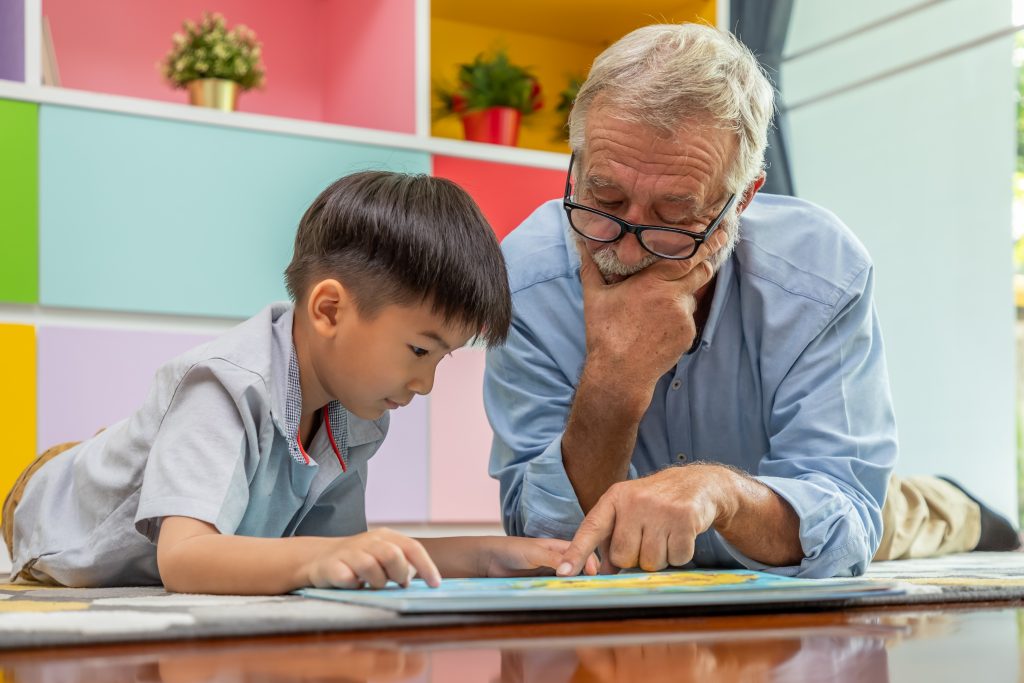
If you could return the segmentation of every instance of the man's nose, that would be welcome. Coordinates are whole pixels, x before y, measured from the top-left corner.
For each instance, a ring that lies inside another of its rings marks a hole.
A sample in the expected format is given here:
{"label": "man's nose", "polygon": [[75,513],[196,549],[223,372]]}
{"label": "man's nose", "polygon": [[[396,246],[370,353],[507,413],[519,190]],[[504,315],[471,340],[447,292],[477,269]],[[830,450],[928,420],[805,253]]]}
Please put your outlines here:
{"label": "man's nose", "polygon": [[628,267],[637,264],[650,254],[639,243],[636,235],[627,232],[616,242],[612,246],[615,254],[619,261]]}

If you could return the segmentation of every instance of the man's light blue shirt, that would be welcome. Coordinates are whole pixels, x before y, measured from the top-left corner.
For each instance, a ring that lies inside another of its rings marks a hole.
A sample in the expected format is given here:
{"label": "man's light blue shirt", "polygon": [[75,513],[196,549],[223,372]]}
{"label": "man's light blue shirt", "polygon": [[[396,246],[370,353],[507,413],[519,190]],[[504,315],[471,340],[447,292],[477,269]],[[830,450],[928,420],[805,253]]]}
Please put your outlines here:
{"label": "man's light blue shirt", "polygon": [[[744,556],[713,530],[698,536],[693,564],[704,567],[744,567],[803,577],[858,575],[865,570],[882,536],[881,506],[899,447],[879,325],[872,297],[873,273],[870,257],[854,235],[831,212],[796,198],[760,194],[741,216],[739,244],[719,271],[708,318],[698,347],[658,381],[650,406],[640,424],[628,476],[632,479],[675,465],[699,461],[723,463],[748,472],[788,501],[800,518],[800,539],[805,556],[798,566],[771,568]],[[584,516],[562,463],[561,439],[586,353],[579,257],[560,200],[545,203],[502,242],[513,293],[514,318],[508,344],[488,353],[484,391],[485,407],[495,435],[489,473],[500,481],[503,522],[508,533],[526,536],[571,538]]]}

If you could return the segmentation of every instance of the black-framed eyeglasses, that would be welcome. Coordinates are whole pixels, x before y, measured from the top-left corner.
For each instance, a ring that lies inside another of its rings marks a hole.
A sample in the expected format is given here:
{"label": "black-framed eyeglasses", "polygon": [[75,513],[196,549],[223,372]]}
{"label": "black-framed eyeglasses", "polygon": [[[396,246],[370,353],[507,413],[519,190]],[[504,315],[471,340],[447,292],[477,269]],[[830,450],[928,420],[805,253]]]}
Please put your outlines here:
{"label": "black-framed eyeglasses", "polygon": [[703,243],[712,236],[736,201],[737,195],[732,193],[722,209],[703,231],[697,232],[664,226],[635,225],[603,211],[579,204],[571,199],[572,193],[571,179],[575,153],[570,159],[563,200],[563,207],[573,230],[585,238],[602,243],[614,243],[628,233],[634,234],[642,247],[652,254],[665,259],[684,260],[692,257]]}

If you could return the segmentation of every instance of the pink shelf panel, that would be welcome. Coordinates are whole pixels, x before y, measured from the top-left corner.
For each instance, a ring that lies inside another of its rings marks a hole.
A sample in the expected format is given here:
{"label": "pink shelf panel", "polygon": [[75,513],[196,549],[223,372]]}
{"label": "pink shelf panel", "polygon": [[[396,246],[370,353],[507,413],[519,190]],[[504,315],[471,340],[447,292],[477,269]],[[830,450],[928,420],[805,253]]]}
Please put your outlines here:
{"label": "pink shelf panel", "polygon": [[246,92],[239,97],[240,111],[414,133],[415,117],[414,0],[378,0],[366,4],[347,0],[219,0],[212,4],[203,0],[162,0],[156,3],[133,0],[43,0],[43,11],[50,23],[62,87],[187,104],[187,93],[167,86],[156,65],[171,47],[171,37],[185,19],[197,20],[206,9],[222,12],[230,25],[243,24],[254,30],[262,44],[268,82],[263,90]]}

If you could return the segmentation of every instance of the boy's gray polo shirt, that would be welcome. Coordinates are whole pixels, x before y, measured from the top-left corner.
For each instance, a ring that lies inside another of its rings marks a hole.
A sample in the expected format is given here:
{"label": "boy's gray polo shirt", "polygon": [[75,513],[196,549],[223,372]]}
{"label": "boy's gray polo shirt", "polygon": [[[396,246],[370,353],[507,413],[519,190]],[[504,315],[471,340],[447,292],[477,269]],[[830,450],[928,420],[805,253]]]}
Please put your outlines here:
{"label": "boy's gray polo shirt", "polygon": [[158,371],[146,401],[134,415],[50,461],[32,477],[16,510],[12,577],[24,569],[34,578],[74,586],[159,584],[155,547],[162,517],[185,516],[209,522],[223,534],[263,537],[352,535],[366,530],[364,499],[368,460],[378,448],[388,429],[388,415],[374,421],[359,420],[336,402],[329,404],[307,455],[297,440],[302,393],[292,337],[293,307],[284,303],[273,305],[218,338],[169,362]]}

